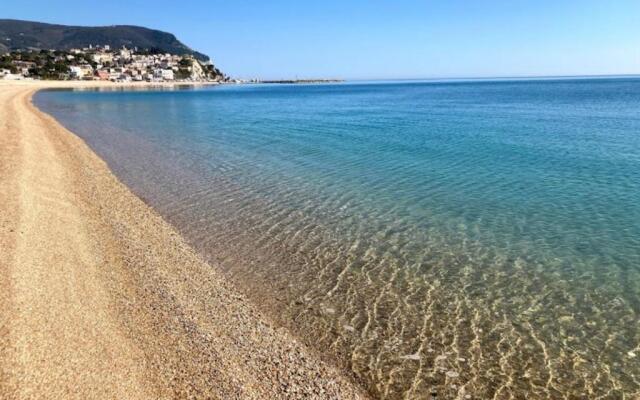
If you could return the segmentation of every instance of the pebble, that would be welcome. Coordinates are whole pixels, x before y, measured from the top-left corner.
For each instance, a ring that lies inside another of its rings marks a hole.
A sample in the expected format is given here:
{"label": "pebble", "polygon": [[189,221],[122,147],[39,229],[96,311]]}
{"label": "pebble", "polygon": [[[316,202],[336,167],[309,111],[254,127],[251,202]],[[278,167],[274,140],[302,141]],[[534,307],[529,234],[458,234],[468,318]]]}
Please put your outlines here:
{"label": "pebble", "polygon": [[[60,172],[61,191],[69,187],[71,195],[54,193],[54,200],[71,201],[78,207],[78,220],[71,219],[67,227],[49,227],[64,217],[49,209],[38,221],[28,221],[27,228],[37,227],[43,230],[31,235],[37,240],[48,240],[51,234],[63,235],[51,240],[62,245],[88,245],[86,252],[89,272],[101,268],[104,261],[109,259],[109,279],[102,282],[100,274],[79,274],[84,266],[70,265],[68,269],[78,281],[78,294],[83,295],[97,287],[113,294],[113,298],[95,297],[97,308],[113,306],[114,315],[92,315],[90,307],[77,308],[83,301],[53,291],[59,286],[55,278],[45,295],[52,294],[51,300],[69,302],[56,324],[46,324],[54,328],[69,323],[80,323],[71,333],[103,326],[108,329],[121,321],[115,313],[121,311],[128,324],[122,325],[125,344],[129,334],[146,335],[150,359],[163,360],[150,371],[136,364],[137,355],[116,354],[123,342],[123,338],[91,335],[81,344],[94,349],[98,346],[108,355],[116,355],[101,373],[112,375],[120,365],[130,365],[135,368],[130,374],[153,378],[171,375],[158,391],[166,390],[181,398],[362,398],[360,388],[353,385],[337,371],[312,355],[283,328],[276,327],[255,308],[214,268],[202,260],[171,227],[111,175],[106,166],[86,146],[77,144],[77,138],[53,123],[40,124],[40,117],[22,110],[30,87],[16,89],[7,86],[0,90],[0,110],[6,111],[8,91],[20,101],[9,100],[20,118],[10,119],[25,146],[40,144],[39,138],[55,137],[55,143],[44,142],[40,150],[47,156],[34,168],[47,180],[51,175],[50,165],[55,166],[53,178]],[[75,393],[110,392],[113,388],[128,392],[130,380],[98,379],[100,387],[87,387],[85,378],[97,372],[90,363],[105,357],[97,352],[80,355],[62,366],[58,362],[64,352],[54,351],[47,360],[36,360],[43,368],[42,381],[55,381],[64,367],[70,375],[79,374],[78,385],[73,388]],[[38,248],[38,257],[52,258],[61,263],[72,261],[77,252],[72,247],[61,249],[70,254],[62,254],[57,247],[49,249]],[[43,384],[19,378],[20,389],[34,397],[48,397]],[[34,333],[29,344],[45,348],[50,342]],[[72,345],[76,336],[55,338],[64,346]],[[28,180],[20,183],[25,190],[40,189]],[[27,327],[41,315],[23,315]],[[107,241],[104,247],[92,245],[104,235]],[[6,133],[0,127],[1,136],[13,135],[13,127]],[[34,155],[23,156],[28,167]],[[48,204],[35,196],[36,206]],[[76,227],[91,228],[92,232],[77,231]],[[47,268],[34,264],[34,273]],[[0,397],[4,398],[4,385],[0,382]],[[0,120],[7,113],[0,111]],[[81,365],[90,367],[83,371]]]}
{"label": "pebble", "polygon": [[558,318],[559,322],[564,323],[568,323],[573,321],[574,319],[574,317],[570,315],[566,315]]}
{"label": "pebble", "polygon": [[447,371],[446,374],[446,376],[451,378],[455,378],[459,376],[459,373],[455,371]]}
{"label": "pebble", "polygon": [[402,359],[418,361],[421,359],[421,356],[417,353],[413,354],[412,354],[401,356],[400,358]]}
{"label": "pebble", "polygon": [[636,354],[632,351],[630,351],[626,354],[631,358],[635,358],[636,356]]}
{"label": "pebble", "polygon": [[343,325],[344,330],[348,331],[349,332],[354,332],[355,330],[356,329],[352,326],[348,325]]}

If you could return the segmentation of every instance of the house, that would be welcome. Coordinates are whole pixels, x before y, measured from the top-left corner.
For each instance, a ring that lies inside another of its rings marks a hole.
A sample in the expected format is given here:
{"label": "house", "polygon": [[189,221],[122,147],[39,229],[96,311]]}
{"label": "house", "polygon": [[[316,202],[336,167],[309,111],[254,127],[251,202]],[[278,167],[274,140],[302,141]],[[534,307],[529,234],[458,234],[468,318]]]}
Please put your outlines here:
{"label": "house", "polygon": [[159,80],[174,80],[174,71],[171,69],[155,69],[153,75],[154,79]]}
{"label": "house", "polygon": [[162,71],[162,78],[165,80],[174,80],[174,71],[171,69],[165,69],[163,70]]}
{"label": "house", "polygon": [[13,63],[16,67],[19,73],[24,76],[28,76],[29,74],[29,70],[34,68],[36,67],[36,63],[35,62],[25,61],[14,61]]}
{"label": "house", "polygon": [[70,66],[69,68],[70,76],[75,79],[82,79],[84,76],[84,71],[78,66]]}
{"label": "house", "polygon": [[132,55],[131,50],[129,50],[125,47],[124,47],[120,50],[119,54],[121,59],[126,60],[130,60]]}
{"label": "house", "polygon": [[112,69],[109,73],[108,78],[109,80],[114,81],[118,80],[122,74],[121,72],[118,72]]}
{"label": "house", "polygon": [[97,71],[97,75],[100,81],[101,80],[109,80],[110,75],[109,71],[101,69]]}
{"label": "house", "polygon": [[87,64],[81,64],[83,65],[75,66],[69,66],[70,73],[70,77],[73,79],[85,79],[94,75],[94,71],[91,65]]}
{"label": "house", "polygon": [[9,74],[4,75],[3,79],[6,80],[23,80],[24,78],[24,76],[20,74],[13,74],[9,73]]}
{"label": "house", "polygon": [[113,60],[113,54],[111,53],[95,53],[91,56],[94,62],[99,64],[103,64],[107,62],[111,63]]}

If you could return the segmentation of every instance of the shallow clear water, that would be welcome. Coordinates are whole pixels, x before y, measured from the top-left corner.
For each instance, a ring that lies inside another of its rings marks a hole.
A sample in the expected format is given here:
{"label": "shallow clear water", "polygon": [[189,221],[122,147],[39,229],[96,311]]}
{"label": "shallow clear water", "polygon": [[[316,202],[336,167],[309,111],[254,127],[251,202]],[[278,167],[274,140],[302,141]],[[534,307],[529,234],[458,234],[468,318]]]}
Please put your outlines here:
{"label": "shallow clear water", "polygon": [[349,370],[374,394],[383,398],[488,398],[632,398],[640,393],[640,78],[509,81],[372,83],[331,85],[231,86],[185,90],[127,91],[49,91],[36,94],[35,103],[86,140],[124,182],[182,231],[191,242],[277,320],[293,329],[305,341]]}

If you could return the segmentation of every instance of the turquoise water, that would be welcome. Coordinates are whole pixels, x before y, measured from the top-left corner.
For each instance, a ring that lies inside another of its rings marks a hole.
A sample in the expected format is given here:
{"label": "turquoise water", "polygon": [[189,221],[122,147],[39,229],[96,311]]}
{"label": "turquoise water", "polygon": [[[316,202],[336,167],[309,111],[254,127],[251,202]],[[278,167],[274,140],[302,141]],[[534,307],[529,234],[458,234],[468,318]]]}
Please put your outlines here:
{"label": "turquoise water", "polygon": [[85,140],[135,192],[183,232],[189,241],[265,310],[328,358],[337,361],[379,398],[633,398],[640,395],[640,78],[503,81],[399,82],[323,85],[225,86],[199,89],[124,91],[49,91],[37,93],[35,103]]}

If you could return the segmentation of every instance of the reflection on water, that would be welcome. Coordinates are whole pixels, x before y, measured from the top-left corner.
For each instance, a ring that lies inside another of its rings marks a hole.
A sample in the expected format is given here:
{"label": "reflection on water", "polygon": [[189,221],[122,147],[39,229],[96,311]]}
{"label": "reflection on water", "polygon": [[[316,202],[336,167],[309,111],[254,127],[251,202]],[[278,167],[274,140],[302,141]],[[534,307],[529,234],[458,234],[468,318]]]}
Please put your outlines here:
{"label": "reflection on water", "polygon": [[640,392],[640,79],[602,79],[592,80],[410,83],[288,86],[246,86],[180,91],[110,92],[41,92],[35,102],[85,139],[107,161],[118,176],[176,226],[206,256],[279,321],[297,332],[307,343],[338,361],[380,398],[635,398]]}

